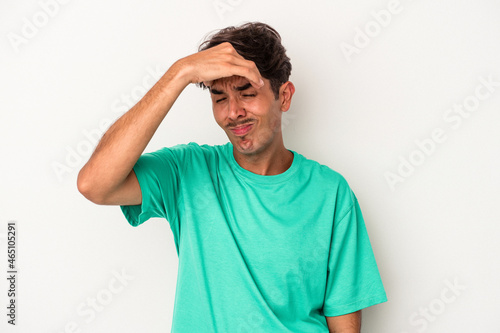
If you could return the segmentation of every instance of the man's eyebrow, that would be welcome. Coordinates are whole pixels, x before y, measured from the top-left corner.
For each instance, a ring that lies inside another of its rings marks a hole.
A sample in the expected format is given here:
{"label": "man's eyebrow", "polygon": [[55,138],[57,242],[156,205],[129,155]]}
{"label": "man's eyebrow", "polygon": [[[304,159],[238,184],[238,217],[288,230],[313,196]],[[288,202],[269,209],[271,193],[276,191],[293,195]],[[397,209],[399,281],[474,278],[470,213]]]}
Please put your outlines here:
{"label": "man's eyebrow", "polygon": [[250,84],[252,83],[248,83],[242,86],[238,87],[235,88],[236,91],[243,91],[248,89],[253,86]]}
{"label": "man's eyebrow", "polygon": [[[251,83],[247,83],[242,86],[236,87],[235,86],[234,90],[239,91],[243,91],[248,89],[252,87]],[[209,89],[212,94],[219,95],[224,94],[224,92],[222,91],[211,88]]]}
{"label": "man's eyebrow", "polygon": [[219,95],[223,94],[223,92],[212,88],[209,88],[210,92],[213,94]]}

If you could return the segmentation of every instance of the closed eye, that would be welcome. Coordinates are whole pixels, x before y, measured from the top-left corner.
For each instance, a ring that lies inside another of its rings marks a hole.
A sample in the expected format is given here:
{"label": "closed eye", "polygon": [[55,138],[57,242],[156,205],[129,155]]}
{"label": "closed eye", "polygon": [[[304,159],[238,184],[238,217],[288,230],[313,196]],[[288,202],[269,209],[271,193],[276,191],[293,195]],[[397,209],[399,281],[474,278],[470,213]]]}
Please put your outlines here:
{"label": "closed eye", "polygon": [[[254,97],[257,95],[255,94],[244,94],[241,96],[246,97]],[[221,102],[227,99],[226,97],[222,97],[224,98],[217,99],[216,102],[217,103]]]}

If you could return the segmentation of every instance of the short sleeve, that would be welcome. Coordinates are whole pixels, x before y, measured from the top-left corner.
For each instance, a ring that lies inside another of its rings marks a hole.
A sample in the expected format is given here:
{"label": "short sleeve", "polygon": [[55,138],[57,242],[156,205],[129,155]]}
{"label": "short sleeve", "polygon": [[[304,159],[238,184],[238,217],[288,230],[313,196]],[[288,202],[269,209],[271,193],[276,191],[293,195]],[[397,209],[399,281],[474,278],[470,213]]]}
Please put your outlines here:
{"label": "short sleeve", "polygon": [[182,170],[181,166],[184,162],[182,158],[183,154],[179,154],[181,145],[170,148],[163,148],[154,152],[142,154],[133,168],[138,180],[141,189],[142,197],[142,203],[139,205],[124,205],[120,206],[123,213],[129,223],[133,226],[137,226],[151,218],[156,217],[167,219],[171,225],[177,218],[177,205],[180,194],[180,173]]}
{"label": "short sleeve", "polygon": [[328,264],[327,283],[323,311],[325,316],[338,316],[354,312],[367,307],[387,301],[386,295],[371,246],[361,211],[357,199],[351,191],[353,200],[351,207],[346,214],[340,217],[338,221],[334,221],[333,233]]}

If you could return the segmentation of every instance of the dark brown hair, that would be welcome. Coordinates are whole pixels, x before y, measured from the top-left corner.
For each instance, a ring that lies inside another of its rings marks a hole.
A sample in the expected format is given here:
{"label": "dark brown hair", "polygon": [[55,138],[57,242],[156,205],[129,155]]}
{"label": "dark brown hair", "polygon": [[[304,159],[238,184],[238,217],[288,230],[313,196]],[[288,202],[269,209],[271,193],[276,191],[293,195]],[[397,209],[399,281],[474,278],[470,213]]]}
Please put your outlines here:
{"label": "dark brown hair", "polygon": [[[279,89],[283,83],[287,82],[291,73],[292,65],[291,67],[290,59],[286,54],[286,50],[281,43],[281,38],[278,32],[273,28],[266,24],[258,22],[249,22],[237,27],[231,26],[217,31],[206,37],[204,42],[199,47],[199,51],[205,50],[225,42],[231,43],[234,48],[243,58],[254,62],[262,76],[270,81],[271,88],[277,100],[279,96]],[[205,88],[207,87],[201,82],[199,86]]]}

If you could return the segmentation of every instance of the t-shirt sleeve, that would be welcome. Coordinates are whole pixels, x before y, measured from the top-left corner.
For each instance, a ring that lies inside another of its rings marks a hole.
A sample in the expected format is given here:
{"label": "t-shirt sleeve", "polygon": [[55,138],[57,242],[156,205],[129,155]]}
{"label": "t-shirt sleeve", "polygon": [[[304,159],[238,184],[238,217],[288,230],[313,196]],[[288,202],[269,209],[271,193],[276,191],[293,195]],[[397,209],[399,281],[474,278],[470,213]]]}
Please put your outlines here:
{"label": "t-shirt sleeve", "polygon": [[323,310],[325,316],[338,316],[354,312],[367,307],[387,301],[386,295],[371,246],[362,214],[357,199],[349,189],[351,199],[350,209],[340,217],[334,223],[328,268],[326,292]]}
{"label": "t-shirt sleeve", "polygon": [[182,170],[182,154],[178,154],[181,150],[176,148],[182,145],[178,145],[171,148],[166,147],[151,153],[146,153],[140,156],[133,168],[139,183],[142,195],[142,203],[139,205],[124,205],[120,206],[121,209],[128,222],[133,226],[137,226],[151,218],[156,217],[167,219],[171,225],[177,218],[177,205],[180,194],[180,173]]}

